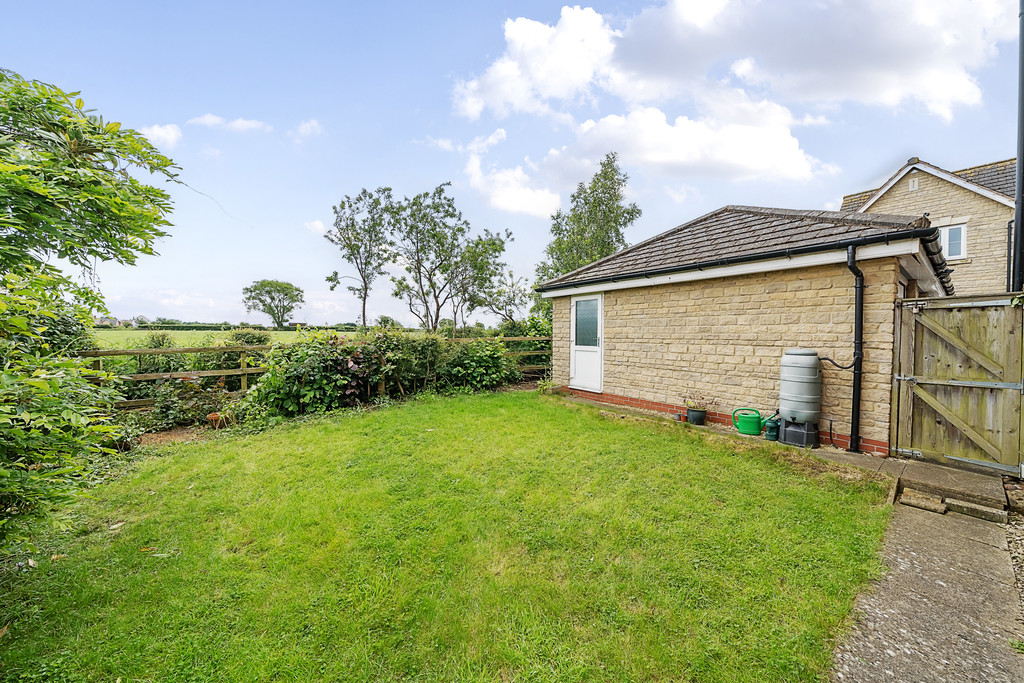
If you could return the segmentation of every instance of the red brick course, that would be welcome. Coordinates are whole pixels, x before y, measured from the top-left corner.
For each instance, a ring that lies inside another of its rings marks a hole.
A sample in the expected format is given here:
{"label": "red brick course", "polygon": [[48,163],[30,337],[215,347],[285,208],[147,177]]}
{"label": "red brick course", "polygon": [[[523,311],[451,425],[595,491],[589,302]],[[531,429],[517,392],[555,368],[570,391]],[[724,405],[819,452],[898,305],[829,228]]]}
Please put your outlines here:
{"label": "red brick course", "polygon": [[[602,403],[667,413],[683,413],[687,412],[687,407],[638,398],[633,398],[606,393],[597,393],[563,386],[562,389],[577,397]],[[861,437],[860,448],[861,452],[887,457],[889,453],[889,443]],[[850,435],[844,434],[830,433],[826,430],[819,430],[820,443],[832,445],[841,448],[848,449],[850,444]],[[706,421],[726,425],[732,425],[732,418],[731,414],[707,411]]]}

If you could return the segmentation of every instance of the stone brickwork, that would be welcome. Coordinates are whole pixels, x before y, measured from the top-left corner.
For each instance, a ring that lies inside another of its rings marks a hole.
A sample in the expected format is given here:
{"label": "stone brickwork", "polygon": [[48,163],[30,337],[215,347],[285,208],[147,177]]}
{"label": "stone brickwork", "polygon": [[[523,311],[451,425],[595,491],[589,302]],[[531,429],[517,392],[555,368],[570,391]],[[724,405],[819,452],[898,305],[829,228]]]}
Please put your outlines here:
{"label": "stone brickwork", "polygon": [[[804,269],[605,292],[604,297],[604,338],[603,393],[609,402],[668,411],[684,405],[687,398],[701,395],[715,400],[710,409],[719,417],[729,415],[735,408],[748,407],[771,413],[778,407],[781,356],[786,348],[805,346],[846,365],[853,359],[854,277],[843,264]],[[859,264],[865,275],[865,351],[861,422],[863,449],[886,453],[888,445],[895,303],[898,271],[897,259],[879,259]],[[830,419],[836,445],[847,446],[850,427],[852,373],[823,363],[823,418],[820,424],[823,443],[829,443]],[[553,381],[569,386],[569,296],[554,298]]]}
{"label": "stone brickwork", "polygon": [[[867,212],[888,214],[919,215],[928,212],[932,224],[958,224],[960,219],[966,219],[965,259],[949,261],[949,267],[953,269],[952,279],[957,295],[989,294],[1006,291],[1007,223],[1013,216],[1013,209],[925,172],[917,171],[906,174],[877,201],[868,208]],[[910,190],[911,179],[918,180],[918,190]]]}

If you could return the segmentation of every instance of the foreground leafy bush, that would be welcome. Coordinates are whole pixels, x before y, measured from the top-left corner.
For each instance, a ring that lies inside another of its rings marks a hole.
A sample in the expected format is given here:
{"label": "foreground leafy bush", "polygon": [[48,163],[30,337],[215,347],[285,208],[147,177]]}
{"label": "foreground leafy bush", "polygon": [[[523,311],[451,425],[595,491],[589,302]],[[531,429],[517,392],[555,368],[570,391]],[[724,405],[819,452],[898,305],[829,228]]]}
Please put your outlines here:
{"label": "foreground leafy bush", "polygon": [[82,474],[89,460],[110,451],[105,447],[115,430],[108,422],[113,402],[118,398],[113,388],[98,386],[88,381],[94,374],[84,363],[55,353],[46,338],[47,330],[41,319],[59,320],[67,311],[66,305],[54,292],[57,279],[43,271],[27,269],[20,274],[8,273],[0,276],[0,552],[28,539],[30,523],[49,515],[56,507],[70,501],[82,484]]}

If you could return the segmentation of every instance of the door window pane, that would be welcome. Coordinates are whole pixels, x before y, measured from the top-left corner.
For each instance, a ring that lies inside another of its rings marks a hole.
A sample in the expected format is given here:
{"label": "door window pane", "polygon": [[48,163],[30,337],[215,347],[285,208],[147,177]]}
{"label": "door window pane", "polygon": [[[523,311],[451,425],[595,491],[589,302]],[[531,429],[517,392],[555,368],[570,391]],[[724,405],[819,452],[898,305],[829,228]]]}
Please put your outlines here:
{"label": "door window pane", "polygon": [[594,299],[576,301],[575,338],[576,346],[598,346],[598,315],[599,301]]}

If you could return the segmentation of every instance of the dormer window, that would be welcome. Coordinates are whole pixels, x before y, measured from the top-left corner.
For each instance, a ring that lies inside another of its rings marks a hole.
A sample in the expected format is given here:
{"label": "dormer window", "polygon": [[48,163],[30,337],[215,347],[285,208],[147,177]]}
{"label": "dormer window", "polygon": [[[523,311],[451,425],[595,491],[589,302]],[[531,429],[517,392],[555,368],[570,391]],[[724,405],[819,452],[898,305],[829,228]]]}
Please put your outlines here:
{"label": "dormer window", "polygon": [[966,257],[965,239],[966,229],[966,225],[952,225],[940,228],[940,240],[944,257],[948,260],[962,259]]}

